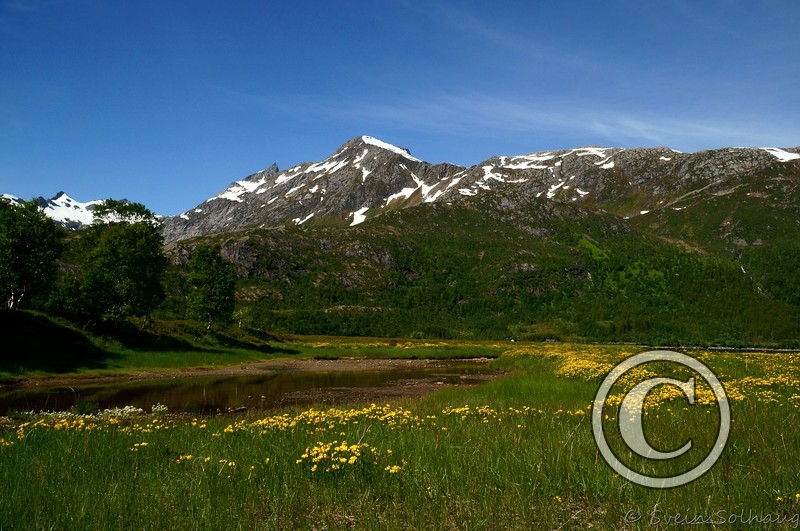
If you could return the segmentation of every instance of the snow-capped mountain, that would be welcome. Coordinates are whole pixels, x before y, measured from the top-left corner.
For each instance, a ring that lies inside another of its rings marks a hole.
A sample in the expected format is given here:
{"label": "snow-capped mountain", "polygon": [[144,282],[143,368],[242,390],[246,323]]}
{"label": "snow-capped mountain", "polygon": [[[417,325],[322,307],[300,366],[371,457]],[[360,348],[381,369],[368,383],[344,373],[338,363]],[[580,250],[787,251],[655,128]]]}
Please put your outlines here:
{"label": "snow-capped mountain", "polygon": [[[95,200],[87,202],[80,202],[68,196],[65,192],[62,191],[57,193],[54,197],[47,199],[40,197],[37,199],[43,212],[49,217],[66,228],[72,230],[79,229],[92,224],[93,220],[93,211],[96,205],[103,202],[100,200]],[[22,203],[21,199],[12,195],[2,193],[1,197],[15,203]]]}
{"label": "snow-capped mountain", "polygon": [[291,223],[301,225],[309,223],[357,224],[373,213],[390,208],[399,208],[434,200],[457,183],[451,177],[465,168],[448,164],[430,164],[413,157],[409,151],[367,136],[351,139],[324,161],[315,163],[302,163],[281,172],[275,165],[232,184],[225,190],[189,211],[166,220],[164,229],[165,241],[172,241],[214,232],[223,232],[251,226],[270,227]]}
{"label": "snow-capped mountain", "polygon": [[426,202],[462,202],[487,191],[510,190],[525,196],[580,203],[625,217],[643,215],[660,208],[683,209],[687,203],[712,194],[725,194],[755,170],[773,167],[800,167],[800,149],[758,148],[730,148],[687,154],[664,148],[621,149],[595,146],[511,156],[498,156],[468,168],[451,164],[433,164],[417,159],[407,150],[368,136],[361,136],[348,141],[323,162],[299,164],[281,172],[275,165],[232,184],[220,193],[189,211],[165,221],[164,235],[167,242],[250,227],[275,227],[287,224],[304,225],[355,225],[388,210],[410,207]]}
{"label": "snow-capped mountain", "polygon": [[72,198],[62,191],[55,196],[47,201],[40,197],[40,203],[45,214],[58,222],[67,228],[76,229],[91,225],[93,221],[93,211],[95,206],[103,202],[103,200],[94,200],[87,202],[80,202]]}

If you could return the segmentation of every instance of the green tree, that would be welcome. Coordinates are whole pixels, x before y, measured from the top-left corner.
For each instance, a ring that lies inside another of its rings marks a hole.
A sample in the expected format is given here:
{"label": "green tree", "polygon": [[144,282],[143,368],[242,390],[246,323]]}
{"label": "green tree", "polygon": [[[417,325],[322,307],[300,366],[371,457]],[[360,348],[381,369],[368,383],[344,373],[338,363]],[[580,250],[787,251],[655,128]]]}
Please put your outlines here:
{"label": "green tree", "polygon": [[79,267],[78,277],[72,283],[72,289],[80,292],[72,299],[78,303],[78,313],[90,318],[98,318],[103,321],[120,321],[131,316],[146,316],[164,300],[163,279],[167,264],[163,251],[163,241],[156,216],[141,204],[108,200],[95,211],[95,223],[84,230],[78,243]]}
{"label": "green tree", "polygon": [[125,224],[144,223],[156,225],[159,222],[157,216],[142,204],[123,200],[108,199],[94,207],[93,214],[93,220],[95,224],[125,223]]}
{"label": "green tree", "polygon": [[64,231],[41,211],[36,200],[17,205],[5,200],[0,200],[0,292],[4,298],[5,306],[10,309],[18,309],[23,300],[47,293],[52,287],[57,271],[57,259],[62,252]]}
{"label": "green tree", "polygon": [[196,247],[191,256],[189,267],[188,282],[191,290],[187,297],[189,317],[207,323],[207,329],[211,328],[213,322],[228,322],[232,320],[235,302],[236,273],[234,264],[222,257],[220,253],[221,249],[219,245],[200,244]]}

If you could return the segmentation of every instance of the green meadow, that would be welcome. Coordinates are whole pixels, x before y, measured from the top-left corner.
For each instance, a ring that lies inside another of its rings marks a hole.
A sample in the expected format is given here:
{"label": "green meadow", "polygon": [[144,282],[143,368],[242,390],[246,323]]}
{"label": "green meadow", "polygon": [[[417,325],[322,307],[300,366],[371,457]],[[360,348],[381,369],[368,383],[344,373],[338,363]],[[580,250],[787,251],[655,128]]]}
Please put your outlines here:
{"label": "green meadow", "polygon": [[[232,416],[193,417],[171,411],[120,409],[89,414],[18,414],[3,420],[0,436],[0,523],[2,529],[539,529],[656,529],[703,523],[710,527],[786,529],[800,528],[800,476],[796,458],[800,449],[800,354],[780,353],[687,352],[711,367],[726,389],[732,416],[730,437],[719,461],[705,475],[686,485],[666,490],[640,487],[619,476],[602,459],[592,434],[591,403],[602,379],[614,364],[645,349],[629,346],[505,343],[485,348],[504,377],[478,386],[451,388],[427,396],[388,403],[308,407]],[[710,447],[719,423],[718,409],[699,384],[696,404],[662,386],[644,400],[644,428],[648,441],[665,452],[692,440],[694,462]],[[642,472],[662,476],[677,473],[683,462],[646,463],[628,455],[620,440],[615,406],[634,382],[626,380],[613,389],[603,419],[612,449]],[[292,347],[309,356],[393,355],[405,345],[311,338]],[[475,343],[412,343],[414,355],[474,356],[479,348]],[[684,379],[681,367],[656,367]]]}

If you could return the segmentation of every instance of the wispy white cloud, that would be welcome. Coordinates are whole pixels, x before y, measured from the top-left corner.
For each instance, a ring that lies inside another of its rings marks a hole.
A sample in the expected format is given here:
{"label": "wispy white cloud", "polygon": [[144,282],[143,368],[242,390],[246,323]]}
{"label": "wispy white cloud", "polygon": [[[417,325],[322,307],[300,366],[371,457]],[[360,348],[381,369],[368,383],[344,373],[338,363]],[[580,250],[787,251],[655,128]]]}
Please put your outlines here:
{"label": "wispy white cloud", "polygon": [[741,114],[726,108],[719,110],[687,109],[683,114],[673,107],[662,110],[644,108],[634,103],[629,104],[593,102],[587,99],[575,100],[554,96],[534,98],[498,96],[476,91],[444,92],[403,97],[393,96],[388,97],[299,94],[292,97],[254,94],[217,87],[219,91],[236,104],[248,108],[256,108],[265,114],[280,115],[285,119],[317,123],[324,122],[348,125],[350,129],[367,131],[393,129],[422,134],[434,134],[454,138],[500,138],[521,135],[572,139],[576,142],[626,147],[662,145],[686,151],[692,151],[729,146],[770,146],[791,147],[800,144],[800,125],[778,111],[771,114]]}
{"label": "wispy white cloud", "polygon": [[672,115],[662,115],[650,113],[635,114],[623,111],[604,111],[595,114],[585,125],[586,130],[607,139],[616,139],[620,144],[666,145],[671,147],[692,145],[709,147],[727,144],[731,141],[742,136],[740,131],[731,124],[718,123],[713,120],[703,121],[692,118],[677,118]]}
{"label": "wispy white cloud", "polygon": [[767,145],[793,146],[800,141],[800,126],[786,127],[768,116],[757,122],[749,118],[737,120],[736,116],[681,116],[676,114],[615,108],[600,108],[576,102],[554,100],[533,102],[501,98],[478,93],[442,94],[423,99],[399,99],[379,102],[354,99],[332,100],[325,98],[297,98],[291,102],[261,99],[250,95],[251,102],[259,101],[273,111],[282,110],[316,120],[323,119],[359,124],[366,128],[393,128],[425,133],[435,132],[456,137],[472,137],[525,134],[551,135],[561,137],[583,138],[595,143],[620,146],[664,145],[690,151],[724,146]]}

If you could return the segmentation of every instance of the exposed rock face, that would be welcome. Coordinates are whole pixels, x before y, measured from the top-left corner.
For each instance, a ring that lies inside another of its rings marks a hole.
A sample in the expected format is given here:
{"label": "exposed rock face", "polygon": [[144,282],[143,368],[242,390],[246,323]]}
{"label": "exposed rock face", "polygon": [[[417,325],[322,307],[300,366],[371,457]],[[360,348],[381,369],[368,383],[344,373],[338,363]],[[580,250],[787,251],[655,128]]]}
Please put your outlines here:
{"label": "exposed rock face", "polygon": [[250,227],[276,227],[288,224],[312,226],[326,225],[337,226],[355,225],[389,210],[411,207],[424,202],[448,202],[465,201],[486,191],[503,191],[561,202],[574,202],[627,218],[666,208],[680,209],[705,197],[726,194],[741,186],[747,177],[755,174],[800,175],[800,149],[752,148],[730,148],[687,154],[664,148],[643,148],[631,149],[588,147],[515,156],[498,156],[469,168],[448,164],[431,164],[415,158],[408,151],[370,137],[358,137],[347,142],[326,160],[316,163],[303,163],[283,171],[274,166],[234,183],[221,193],[182,215],[166,219],[164,226],[165,241],[170,242],[208,234],[228,232]]}

